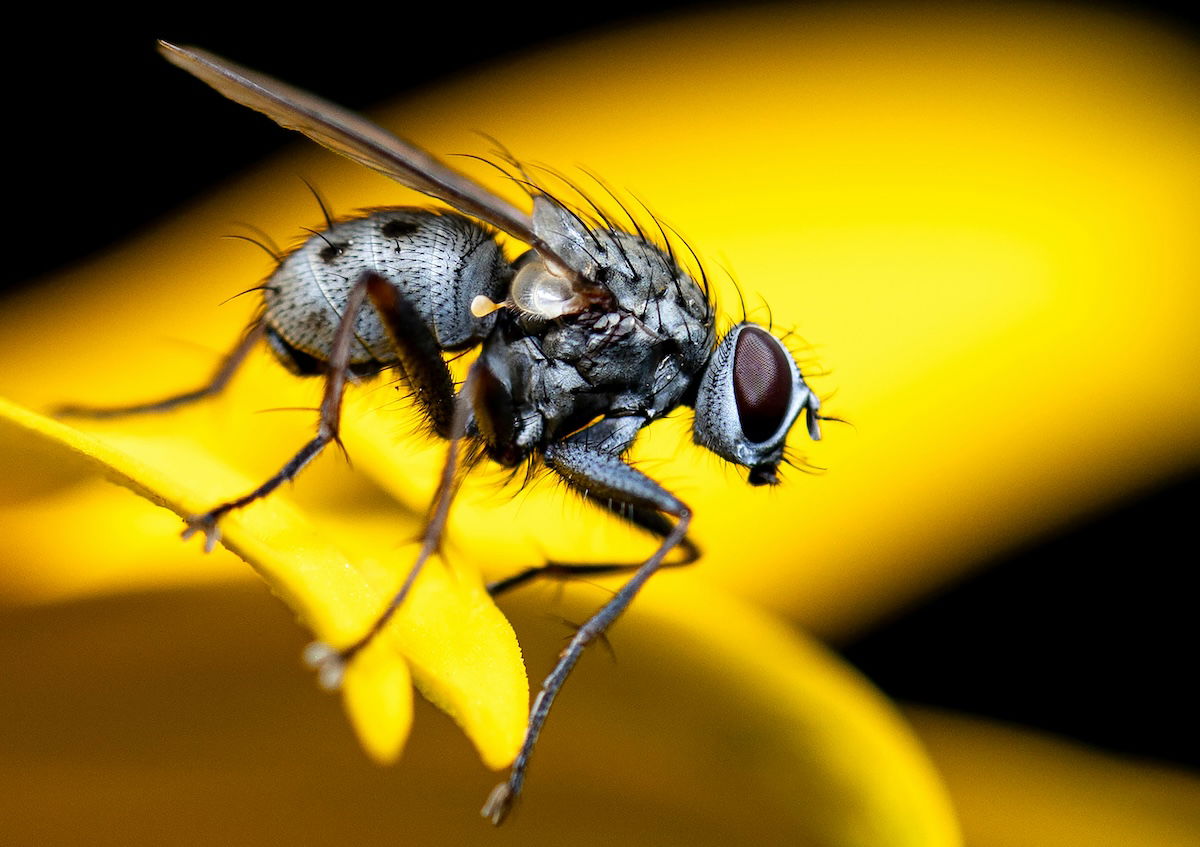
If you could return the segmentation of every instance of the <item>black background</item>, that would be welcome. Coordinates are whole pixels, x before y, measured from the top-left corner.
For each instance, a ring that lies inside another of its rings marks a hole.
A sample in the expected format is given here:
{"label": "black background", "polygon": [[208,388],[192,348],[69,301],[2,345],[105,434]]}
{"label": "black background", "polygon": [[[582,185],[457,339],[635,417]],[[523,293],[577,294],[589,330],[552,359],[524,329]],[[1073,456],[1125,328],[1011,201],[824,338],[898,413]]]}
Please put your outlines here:
{"label": "black background", "polygon": [[[522,16],[513,9],[455,7],[418,13],[412,4],[391,4],[370,15],[341,16],[336,4],[308,13],[233,9],[201,19],[134,18],[100,10],[85,18],[64,11],[29,9],[26,24],[10,22],[3,56],[9,149],[5,163],[9,245],[3,286],[15,287],[97,252],[294,140],[263,120],[239,123],[236,145],[215,145],[202,128],[231,120],[227,104],[167,65],[152,50],[156,37],[197,44],[359,109],[504,55],[575,34],[695,4],[607,2],[603,7],[561,7],[552,20]],[[1043,728],[1119,751],[1143,754],[1200,767],[1199,698],[1189,689],[1196,676],[1196,597],[1184,577],[1196,568],[1191,523],[1196,520],[1200,474],[1182,476],[1145,496],[999,561],[842,650],[888,693],[900,699],[954,708]],[[1141,4],[1136,13],[1195,36],[1194,22],[1166,9]],[[175,138],[172,150],[148,148],[146,138]],[[146,160],[172,162],[160,175],[147,171]],[[395,74],[379,75],[392,62]]]}

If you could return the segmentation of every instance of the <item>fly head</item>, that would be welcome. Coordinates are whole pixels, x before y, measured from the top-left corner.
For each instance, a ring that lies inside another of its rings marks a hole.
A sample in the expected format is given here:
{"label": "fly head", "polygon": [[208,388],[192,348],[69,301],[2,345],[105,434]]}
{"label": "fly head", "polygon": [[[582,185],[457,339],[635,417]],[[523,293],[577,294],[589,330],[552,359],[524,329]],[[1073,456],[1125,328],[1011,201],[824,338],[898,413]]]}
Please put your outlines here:
{"label": "fly head", "polygon": [[743,322],[735,327],[721,340],[701,378],[695,404],[694,441],[729,461],[749,468],[749,482],[753,485],[776,484],[788,434],[803,410],[808,434],[814,440],[819,440],[819,400],[806,384],[793,357],[781,341],[761,326],[751,322]]}

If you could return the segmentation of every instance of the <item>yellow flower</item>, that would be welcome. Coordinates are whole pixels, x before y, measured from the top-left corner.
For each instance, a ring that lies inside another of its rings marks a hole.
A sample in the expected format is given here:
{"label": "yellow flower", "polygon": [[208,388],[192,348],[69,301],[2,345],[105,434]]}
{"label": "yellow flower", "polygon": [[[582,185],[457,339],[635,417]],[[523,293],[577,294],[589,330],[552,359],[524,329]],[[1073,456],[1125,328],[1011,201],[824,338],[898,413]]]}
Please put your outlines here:
{"label": "yellow flower", "polygon": [[[1197,459],[1200,405],[1194,390],[1197,255],[1196,54],[1161,34],[1081,12],[981,12],[946,18],[762,9],[656,25],[535,56],[409,102],[384,122],[435,151],[476,149],[468,131],[482,125],[523,157],[588,168],[634,188],[696,245],[731,263],[750,298],[761,289],[776,317],[813,343],[812,361],[833,371],[814,385],[852,423],[807,452],[829,474],[758,493],[686,443],[686,417],[650,429],[634,456],[695,508],[701,564],[657,577],[616,630],[619,664],[585,661],[568,685],[536,756],[524,809],[500,838],[578,843],[958,844],[957,824],[944,787],[909,727],[869,686],[787,622],[831,638],[853,632],[975,563],[992,544],[1013,543]],[[0,406],[0,524],[9,549],[0,587],[6,600],[1,820],[16,839],[92,843],[96,826],[135,841],[464,841],[480,826],[470,813],[495,777],[471,766],[460,739],[427,715],[395,771],[368,769],[291,657],[306,637],[242,580],[243,567],[223,549],[207,557],[175,540],[178,520],[95,480],[96,469],[182,514],[197,511],[264,478],[312,431],[312,413],[252,414],[267,407],[314,407],[319,389],[256,357],[221,400],[159,418],[106,423],[78,432],[27,412],[65,402],[119,403],[167,394],[203,377],[213,357],[161,340],[182,337],[208,351],[233,342],[249,309],[215,304],[263,276],[259,259],[215,239],[233,219],[251,220],[278,237],[296,231],[305,189],[290,175],[308,173],[338,209],[414,201],[389,182],[309,149],[303,161],[272,168],[57,286],[7,304],[0,392],[24,404]],[[346,702],[364,747],[381,761],[396,757],[409,732],[408,675],[460,725],[487,766],[504,767],[518,744],[527,703],[521,653],[473,568],[494,577],[543,558],[639,557],[646,542],[543,484],[512,498],[486,479],[470,484],[455,505],[447,555],[428,569],[387,640],[359,659],[346,683]],[[344,435],[355,469],[327,455],[289,489],[225,521],[226,539],[320,638],[351,639],[402,576],[443,448],[416,438],[392,385],[363,385],[349,399]],[[1197,780],[930,713],[914,715],[971,844],[1184,843],[1200,836]],[[528,620],[553,595],[530,590],[511,602],[535,676],[552,661],[556,634]],[[577,621],[603,594],[575,585],[554,612]],[[35,345],[53,309],[57,346]],[[593,119],[612,102],[624,103],[621,122]],[[539,97],[512,101],[536,77]]]}

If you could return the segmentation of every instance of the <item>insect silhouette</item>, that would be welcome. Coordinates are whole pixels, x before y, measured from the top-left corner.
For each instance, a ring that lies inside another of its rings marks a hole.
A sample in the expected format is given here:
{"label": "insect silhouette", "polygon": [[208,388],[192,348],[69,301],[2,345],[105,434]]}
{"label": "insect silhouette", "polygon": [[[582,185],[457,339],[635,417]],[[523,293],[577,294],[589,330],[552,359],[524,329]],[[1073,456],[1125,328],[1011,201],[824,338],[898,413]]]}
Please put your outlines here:
{"label": "insect silhouette", "polygon": [[[499,825],[522,790],[529,759],[554,699],[587,645],[602,636],[660,567],[694,562],[700,551],[687,535],[692,512],[683,501],[623,459],[642,428],[682,405],[694,408],[694,441],[728,461],[747,468],[750,485],[776,484],[788,434],[803,412],[809,437],[819,440],[819,404],[787,347],[767,329],[745,319],[718,339],[715,311],[703,273],[699,282],[682,269],[663,230],[657,244],[631,218],[630,232],[616,225],[595,205],[588,212],[567,204],[526,178],[518,179],[532,198],[532,214],[525,213],[419,148],[332,103],[200,50],[159,42],[161,54],[225,96],[454,209],[386,208],[330,224],[285,257],[261,287],[264,307],[207,386],[160,401],[114,409],[66,408],[64,414],[111,416],[166,410],[219,392],[254,346],[264,342],[290,372],[325,378],[317,432],[277,473],[250,492],[188,519],[185,537],[200,531],[209,550],[218,541],[221,516],[268,495],[338,439],[342,397],[347,380],[396,369],[434,432],[450,444],[417,558],[399,591],[357,641],[341,646],[312,643],[304,654],[326,688],[337,688],[347,663],[393,618],[441,537],[460,473],[486,458],[508,469],[539,462],[588,500],[661,540],[651,557],[638,563],[545,563],[488,586],[494,595],[539,578],[632,572],[624,586],[578,629],[532,703],[526,735],[508,778],[491,793],[482,813]],[[443,353],[480,348],[461,385],[455,384]],[[510,264],[502,254],[494,229],[530,248]]]}

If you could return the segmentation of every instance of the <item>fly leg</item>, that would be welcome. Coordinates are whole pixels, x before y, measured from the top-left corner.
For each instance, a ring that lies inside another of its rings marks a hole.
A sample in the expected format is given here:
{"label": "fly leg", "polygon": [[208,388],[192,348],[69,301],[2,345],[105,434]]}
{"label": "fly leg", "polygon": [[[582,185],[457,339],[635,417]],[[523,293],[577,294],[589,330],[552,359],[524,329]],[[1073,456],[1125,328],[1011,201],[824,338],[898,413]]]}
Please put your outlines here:
{"label": "fly leg", "polygon": [[316,436],[301,448],[278,472],[252,491],[187,520],[186,539],[199,530],[205,532],[205,550],[210,552],[220,537],[217,523],[222,516],[268,495],[285,482],[293,479],[332,442],[338,442],[342,400],[349,371],[350,354],[357,318],[368,297],[389,330],[401,365],[418,401],[439,433],[448,432],[454,404],[452,380],[432,334],[387,280],[375,272],[365,272],[351,289],[337,327],[325,375],[325,384]]}
{"label": "fly leg", "polygon": [[[422,533],[420,550],[404,581],[385,607],[363,634],[347,647],[336,648],[323,642],[312,642],[304,650],[303,658],[306,664],[317,671],[319,685],[329,691],[339,687],[348,663],[378,635],[401,607],[426,562],[438,548],[447,522],[450,506],[457,489],[459,460],[462,439],[465,435],[475,381],[476,370],[473,365],[457,397],[452,394],[435,399],[439,408],[449,407],[452,411],[447,429],[449,440],[447,457],[443,465],[429,518]],[[419,397],[422,389],[414,386]]]}
{"label": "fly leg", "polygon": [[251,350],[265,337],[265,327],[260,321],[256,321],[247,328],[239,342],[224,358],[208,383],[196,389],[156,401],[119,407],[92,407],[77,405],[64,405],[54,410],[54,416],[98,419],[105,419],[131,415],[162,412],[183,406],[220,393],[228,384]]}
{"label": "fly leg", "polygon": [[358,280],[350,291],[336,330],[326,373],[317,434],[306,444],[276,473],[249,493],[221,504],[206,512],[186,519],[187,526],[182,535],[185,540],[200,530],[205,534],[205,552],[211,552],[221,536],[217,521],[229,512],[243,507],[268,495],[285,482],[293,479],[331,442],[339,440],[339,426],[342,398],[349,370],[350,351],[357,317],[365,302],[368,282],[372,275],[368,273]]}
{"label": "fly leg", "polygon": [[645,583],[663,564],[667,553],[684,542],[692,513],[687,506],[660,485],[612,454],[588,445],[567,441],[551,444],[545,451],[546,464],[571,485],[595,499],[603,498],[629,505],[636,511],[655,512],[667,523],[666,515],[676,519],[654,554],[638,567],[632,578],[576,632],[533,701],[524,742],[514,762],[508,780],[494,788],[481,812],[497,826],[504,820],[520,793],[531,754],[555,698],[586,647],[602,636],[624,611]]}
{"label": "fly leg", "polygon": [[456,397],[452,377],[442,357],[436,338],[412,307],[387,280],[372,274],[366,280],[367,292],[388,333],[407,382],[435,432],[450,442],[430,516],[423,531],[417,560],[388,604],[357,641],[343,648],[335,648],[323,642],[313,642],[304,649],[304,662],[317,671],[319,684],[328,691],[339,687],[348,663],[377,636],[403,604],[424,564],[439,545],[455,489],[460,441],[465,433],[473,371],[469,375],[461,393]]}
{"label": "fly leg", "polygon": [[434,334],[408,301],[403,298],[397,288],[380,275],[370,274],[367,283],[368,294],[387,331],[398,360],[398,366],[413,393],[414,399],[429,421],[435,433],[442,438],[450,439],[454,431],[455,389],[450,372],[441,355],[441,348]]}
{"label": "fly leg", "polygon": [[[643,563],[593,563],[561,562],[550,560],[541,565],[529,567],[512,575],[489,583],[486,588],[492,596],[496,597],[539,579],[564,581],[636,571]],[[661,538],[666,538],[673,526],[660,512],[637,508],[628,508],[628,504],[588,497],[607,510]],[[689,539],[685,537],[677,544],[682,556],[672,561],[664,561],[661,567],[681,567],[694,563],[700,556],[700,549]]]}

